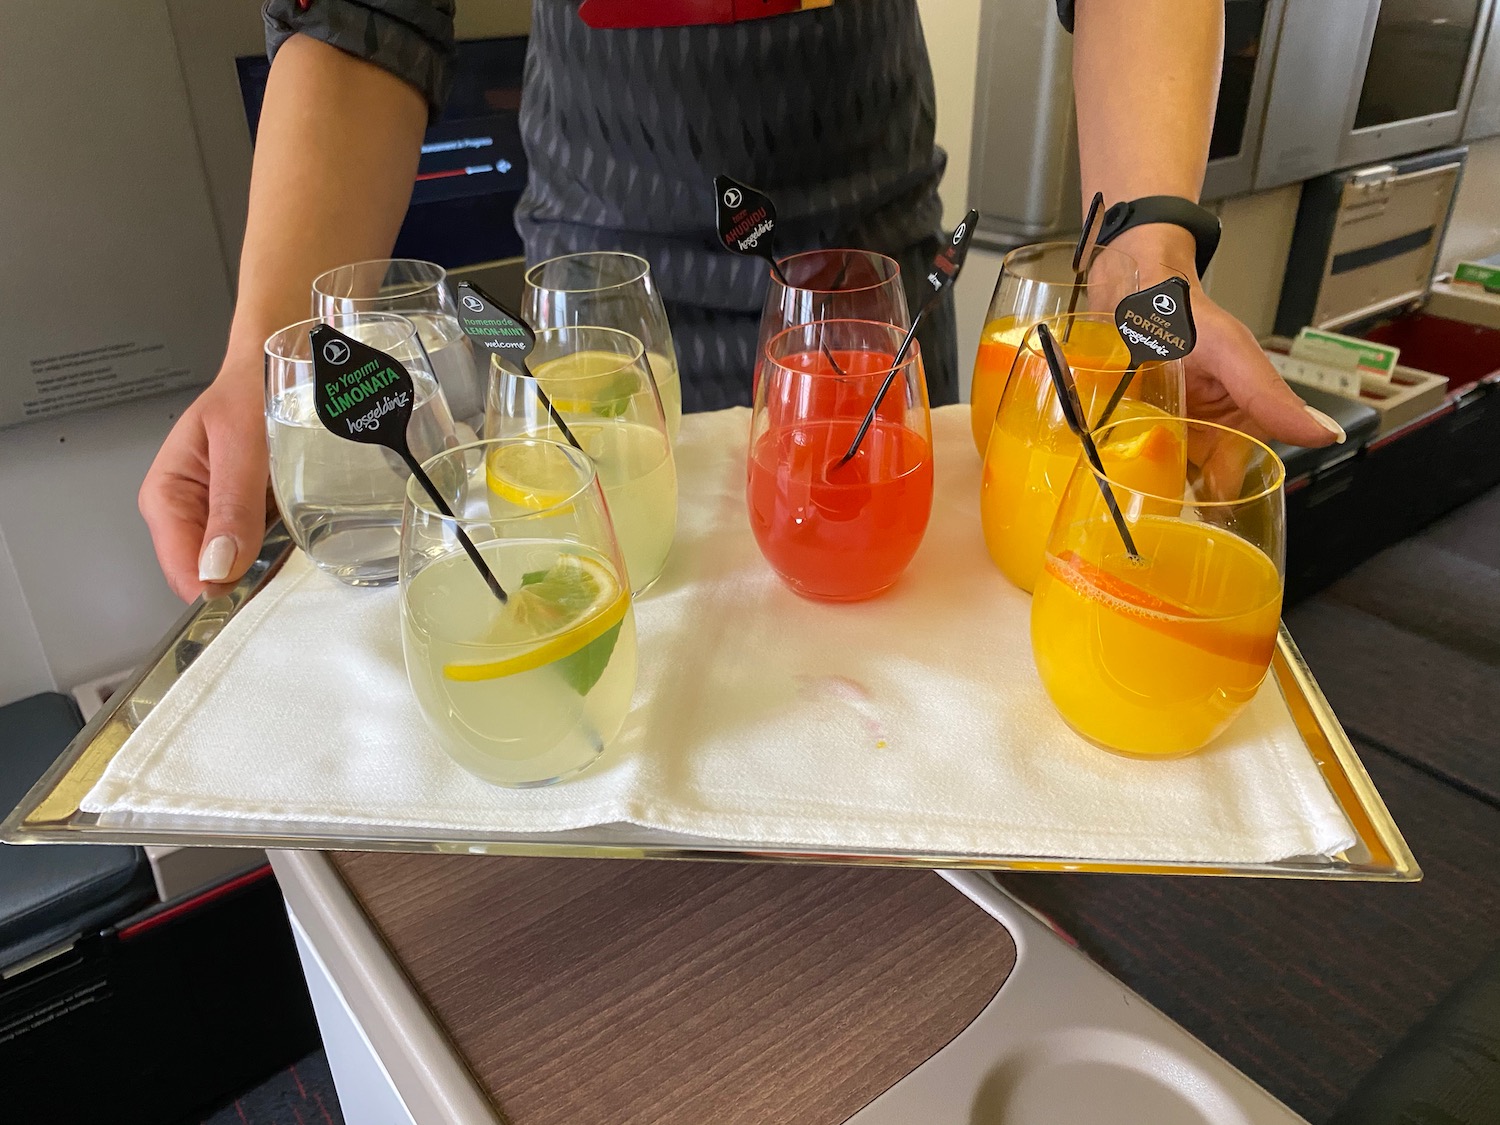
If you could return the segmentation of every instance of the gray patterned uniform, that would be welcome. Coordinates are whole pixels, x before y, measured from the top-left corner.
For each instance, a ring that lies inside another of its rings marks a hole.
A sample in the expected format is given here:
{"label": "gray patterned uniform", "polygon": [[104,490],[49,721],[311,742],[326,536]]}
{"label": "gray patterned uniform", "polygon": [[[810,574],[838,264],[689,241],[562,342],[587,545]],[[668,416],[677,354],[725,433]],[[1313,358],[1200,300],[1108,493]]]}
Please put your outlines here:
{"label": "gray patterned uniform", "polygon": [[[887,253],[899,260],[911,301],[937,247],[941,212],[937,189],[947,158],[934,144],[935,100],[931,72],[915,0],[838,0],[830,8],[733,24],[632,30],[594,30],[578,19],[577,0],[535,0],[520,122],[531,174],[515,218],[531,262],[582,249],[627,249],[648,259],[666,300],[683,376],[685,409],[700,411],[745,402],[767,272],[761,262],[728,254],[715,240],[712,176],[722,171],[771,193],[778,207],[777,252],[832,246],[855,246]],[[452,0],[266,0],[268,50],[298,30],[367,59],[412,82],[436,108],[446,94],[453,59]],[[956,401],[957,373],[951,293],[919,332],[933,404]]]}

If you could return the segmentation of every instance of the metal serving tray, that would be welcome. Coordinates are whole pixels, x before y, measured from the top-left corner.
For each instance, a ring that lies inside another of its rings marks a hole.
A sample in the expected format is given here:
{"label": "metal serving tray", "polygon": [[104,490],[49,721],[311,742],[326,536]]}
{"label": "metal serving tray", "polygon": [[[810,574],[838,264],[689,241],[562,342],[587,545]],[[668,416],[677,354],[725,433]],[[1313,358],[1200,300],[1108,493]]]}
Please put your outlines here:
{"label": "metal serving tray", "polygon": [[1271,669],[1307,748],[1357,837],[1357,845],[1333,856],[1295,857],[1274,862],[1232,865],[1152,861],[1131,863],[1034,855],[941,855],[908,851],[832,850],[769,842],[759,846],[617,824],[551,833],[463,832],[436,833],[374,825],[326,824],[299,820],[253,821],[193,817],[190,823],[169,815],[135,816],[129,827],[102,826],[79,805],[136,727],[238,610],[265,586],[294,548],[280,525],[269,534],[255,565],[228,595],[195,603],[144,665],[144,670],[109,700],[0,826],[0,840],[10,843],[101,843],[450,852],[511,855],[799,862],[922,867],[1411,881],[1421,878],[1420,869],[1291,638],[1283,626]]}

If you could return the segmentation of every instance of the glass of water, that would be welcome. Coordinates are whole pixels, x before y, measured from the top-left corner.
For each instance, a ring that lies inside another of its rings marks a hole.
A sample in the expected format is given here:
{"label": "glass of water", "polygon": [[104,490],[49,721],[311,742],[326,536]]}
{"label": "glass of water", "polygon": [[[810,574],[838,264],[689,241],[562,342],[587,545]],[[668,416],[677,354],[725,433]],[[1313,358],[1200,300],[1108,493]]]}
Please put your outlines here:
{"label": "glass of water", "polygon": [[327,271],[314,280],[312,314],[317,317],[364,312],[389,312],[406,316],[414,324],[456,424],[469,430],[459,434],[465,441],[473,440],[483,422],[485,357],[479,357],[461,329],[444,268],[434,263],[410,259],[380,259],[346,265]]}
{"label": "glass of water", "polygon": [[398,455],[380,446],[349,441],[327,430],[317,416],[314,400],[315,381],[309,332],[322,323],[393,356],[409,371],[415,387],[415,404],[407,431],[411,452],[421,462],[458,443],[452,419],[412,320],[394,314],[377,312],[336,315],[301,322],[277,331],[265,343],[266,417],[273,493],[290,535],[318,568],[353,586],[384,585],[398,578],[399,536],[408,470]]}
{"label": "glass of water", "polygon": [[645,259],[625,252],[583,252],[552,258],[530,268],[525,275],[522,314],[536,331],[593,325],[620,330],[640,340],[663,407],[669,435],[675,443],[681,422],[682,394],[676,353],[662,299]]}

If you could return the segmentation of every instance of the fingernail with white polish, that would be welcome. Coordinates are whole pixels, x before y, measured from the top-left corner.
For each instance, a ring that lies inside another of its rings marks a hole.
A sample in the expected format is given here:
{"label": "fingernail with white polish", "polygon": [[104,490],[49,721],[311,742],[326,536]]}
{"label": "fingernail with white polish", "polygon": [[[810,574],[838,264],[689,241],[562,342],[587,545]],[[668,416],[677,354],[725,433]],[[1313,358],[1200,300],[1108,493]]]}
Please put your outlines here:
{"label": "fingernail with white polish", "polygon": [[1309,416],[1327,431],[1334,435],[1336,443],[1341,443],[1346,440],[1347,434],[1341,425],[1334,419],[1327,414],[1309,405],[1305,405],[1305,409]]}
{"label": "fingernail with white polish", "polygon": [[227,535],[220,535],[211,540],[202,550],[199,561],[199,580],[205,582],[222,582],[228,579],[233,564],[237,554],[237,546],[233,538]]}

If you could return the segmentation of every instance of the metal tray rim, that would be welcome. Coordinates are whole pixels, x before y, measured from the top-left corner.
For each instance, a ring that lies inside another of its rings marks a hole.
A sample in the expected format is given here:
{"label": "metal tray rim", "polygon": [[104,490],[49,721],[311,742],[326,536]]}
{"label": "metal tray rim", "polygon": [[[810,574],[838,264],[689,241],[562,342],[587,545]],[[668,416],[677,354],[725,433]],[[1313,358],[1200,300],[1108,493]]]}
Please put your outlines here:
{"label": "metal tray rim", "polygon": [[235,846],[321,850],[380,850],[558,857],[786,862],[933,868],[1403,881],[1420,880],[1422,871],[1283,624],[1272,669],[1313,758],[1361,842],[1356,852],[1249,864],[1164,861],[1121,862],[1045,856],[945,855],[892,850],[833,849],[688,838],[625,825],[618,839],[579,838],[598,829],[546,834],[455,834],[442,841],[421,839],[418,830],[369,828],[326,836],[312,832],[253,830],[240,821],[201,822],[189,828],[103,827],[79,811],[79,802],[141,717],[126,714],[142,686],[155,677],[172,684],[225,623],[271,580],[295,548],[279,524],[269,531],[259,556],[240,583],[222,597],[197,600],[134,675],[88,723],[0,825],[0,841],[11,844],[78,843],[185,846]]}

